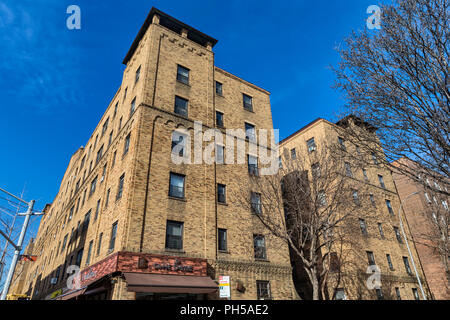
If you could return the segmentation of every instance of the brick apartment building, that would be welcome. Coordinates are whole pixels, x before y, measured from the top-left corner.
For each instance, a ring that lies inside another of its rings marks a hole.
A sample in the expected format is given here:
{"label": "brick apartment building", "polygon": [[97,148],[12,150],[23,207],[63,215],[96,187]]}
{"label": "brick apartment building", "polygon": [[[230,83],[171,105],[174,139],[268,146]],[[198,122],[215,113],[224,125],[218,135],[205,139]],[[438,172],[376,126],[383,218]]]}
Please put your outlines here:
{"label": "brick apartment building", "polygon": [[[450,257],[447,256],[450,245],[449,230],[449,208],[450,198],[444,194],[435,191],[442,190],[448,193],[448,188],[431,177],[423,177],[426,187],[422,184],[415,181],[398,171],[394,171],[393,176],[398,192],[400,198],[403,203],[403,207],[406,219],[409,225],[417,250],[429,287],[434,299],[441,300],[450,300],[450,279],[448,269],[444,266],[450,263]],[[396,165],[406,165],[412,169],[416,168],[416,164],[409,160],[402,159],[393,163]]]}
{"label": "brick apartment building", "polygon": [[[220,276],[229,276],[231,280],[231,299],[295,299],[288,246],[283,242],[266,234],[252,212],[244,210],[227,197],[236,186],[236,175],[241,181],[250,178],[248,164],[231,165],[219,164],[174,164],[171,159],[172,149],[184,136],[177,131],[192,134],[195,121],[200,121],[202,132],[213,127],[225,134],[225,128],[252,130],[273,128],[269,92],[235,76],[215,66],[213,49],[216,40],[156,9],[152,8],[123,62],[126,66],[122,83],[86,145],[73,154],[54,201],[46,207],[33,248],[37,260],[28,270],[23,290],[34,299],[210,299],[219,299],[218,282]],[[68,267],[74,265],[81,267],[80,286],[67,289]]]}
{"label": "brick apartment building", "polygon": [[[354,216],[356,228],[355,241],[358,245],[353,247],[349,260],[353,260],[346,270],[341,270],[340,276],[342,285],[332,292],[328,292],[328,298],[341,299],[386,299],[419,300],[423,299],[405,241],[402,235],[398,212],[400,202],[392,176],[390,171],[383,168],[377,159],[362,153],[356,145],[352,145],[341,137],[346,137],[342,133],[352,118],[348,117],[335,124],[323,119],[317,119],[280,142],[281,164],[285,163],[291,157],[297,157],[304,156],[305,161],[311,166],[311,173],[315,164],[310,159],[314,159],[314,153],[321,152],[320,148],[328,148],[332,153],[335,147],[344,148],[353,157],[354,161],[348,160],[345,166],[345,171],[354,188],[354,199],[360,201],[360,207]],[[365,290],[366,284],[354,280],[359,278],[365,281],[369,276],[366,272],[368,265],[377,265],[381,272],[381,290]],[[429,292],[417,254],[409,230],[405,225],[405,230],[415,264],[418,270],[426,295],[430,298]],[[294,280],[297,287],[304,287],[308,280],[304,281],[305,276],[301,271],[302,267],[300,262],[293,259],[292,263],[295,270]],[[329,284],[328,290],[332,291],[333,285]],[[364,168],[355,162],[366,164]],[[339,161],[347,161],[343,156]],[[324,167],[324,162],[318,164]],[[331,273],[330,280],[334,277]],[[327,153],[326,157],[332,156]]]}

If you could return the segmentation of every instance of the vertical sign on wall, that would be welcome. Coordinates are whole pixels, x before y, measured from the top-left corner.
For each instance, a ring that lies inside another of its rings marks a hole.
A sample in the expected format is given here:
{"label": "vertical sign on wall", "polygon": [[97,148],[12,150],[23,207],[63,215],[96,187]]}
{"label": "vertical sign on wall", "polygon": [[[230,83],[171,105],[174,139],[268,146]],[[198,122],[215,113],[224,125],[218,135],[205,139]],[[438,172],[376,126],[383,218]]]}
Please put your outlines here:
{"label": "vertical sign on wall", "polygon": [[219,276],[219,293],[220,298],[225,298],[230,299],[231,297],[230,281],[230,277],[228,276]]}

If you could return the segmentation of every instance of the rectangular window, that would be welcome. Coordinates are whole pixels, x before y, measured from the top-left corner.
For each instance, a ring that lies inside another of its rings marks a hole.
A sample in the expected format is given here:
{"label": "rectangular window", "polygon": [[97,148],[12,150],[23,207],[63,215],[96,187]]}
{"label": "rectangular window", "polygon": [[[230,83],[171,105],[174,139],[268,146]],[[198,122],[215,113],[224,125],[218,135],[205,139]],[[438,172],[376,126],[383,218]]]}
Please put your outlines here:
{"label": "rectangular window", "polygon": [[216,125],[219,127],[224,127],[224,114],[222,112],[216,111]]}
{"label": "rectangular window", "polygon": [[376,204],[375,199],[373,194],[371,194],[369,195],[371,203],[373,207],[376,207]]}
{"label": "rectangular window", "polygon": [[343,138],[339,137],[338,138],[339,144],[342,150],[345,151],[346,151],[345,142],[345,140]]}
{"label": "rectangular window", "polygon": [[100,254],[102,241],[103,233],[100,233],[98,242],[97,251],[96,255],[98,256]]}
{"label": "rectangular window", "polygon": [[134,98],[131,103],[130,112],[130,118],[134,112],[136,108],[136,98]]}
{"label": "rectangular window", "polygon": [[344,289],[340,288],[339,288],[335,290],[334,298],[332,299],[337,300],[346,300],[346,297]]}
{"label": "rectangular window", "polygon": [[82,229],[82,232],[86,232],[89,226],[91,214],[91,210],[89,210],[87,214],[85,216]]}
{"label": "rectangular window", "polygon": [[283,169],[282,157],[280,155],[278,158],[278,163],[279,169]]}
{"label": "rectangular window", "polygon": [[225,149],[224,151],[224,146],[216,144],[215,146],[216,156],[216,163],[219,164],[223,164],[225,163],[224,159]]}
{"label": "rectangular window", "polygon": [[262,235],[254,235],[254,255],[255,259],[260,259],[265,260],[267,259],[266,252],[265,237]]}
{"label": "rectangular window", "polygon": [[319,206],[322,207],[327,206],[327,200],[325,192],[322,190],[318,192],[318,200],[317,198]]}
{"label": "rectangular window", "polygon": [[258,158],[254,156],[250,155],[249,154],[247,158],[248,162],[248,171],[250,175],[257,176],[259,175],[258,162]]}
{"label": "rectangular window", "polygon": [[110,191],[112,190],[108,189],[107,192],[105,204],[105,208],[107,208],[109,203]]}
{"label": "rectangular window", "polygon": [[308,140],[307,143],[308,152],[310,153],[316,150],[316,146],[314,138],[312,138]]}
{"label": "rectangular window", "polygon": [[379,182],[381,187],[384,189],[386,188],[385,186],[384,179],[382,175],[378,175]]}
{"label": "rectangular window", "polygon": [[117,222],[115,222],[112,226],[110,242],[109,247],[109,252],[112,252],[114,250],[115,246],[116,237],[117,233]]}
{"label": "rectangular window", "polygon": [[113,137],[113,131],[111,131],[109,136],[108,143],[108,147],[111,145]]}
{"label": "rectangular window", "polygon": [[81,265],[81,263],[83,255],[83,248],[82,248],[78,251],[76,259],[75,264],[80,267]]}
{"label": "rectangular window", "polygon": [[102,145],[97,153],[96,164],[100,161],[103,156],[103,145]]}
{"label": "rectangular window", "polygon": [[130,144],[131,134],[131,133],[127,135],[125,139],[124,146],[124,150],[123,155],[126,155],[128,153]]}
{"label": "rectangular window", "polygon": [[185,177],[186,176],[173,173],[170,174],[170,179],[169,196],[171,197],[183,199],[185,198]]}
{"label": "rectangular window", "polygon": [[227,251],[227,230],[225,229],[218,229],[218,250],[221,251]]}
{"label": "rectangular window", "polygon": [[383,239],[385,238],[384,233],[382,226],[382,223],[378,223],[378,227],[381,238]]}
{"label": "rectangular window", "polygon": [[115,117],[117,113],[118,107],[118,102],[116,102],[114,109],[113,117]]}
{"label": "rectangular window", "polygon": [[138,83],[139,79],[140,79],[141,67],[140,65],[136,72],[135,77],[135,84]]}
{"label": "rectangular window", "polygon": [[375,165],[378,165],[378,160],[376,155],[373,151],[371,154],[371,155],[373,162]]}
{"label": "rectangular window", "polygon": [[392,215],[394,215],[394,212],[392,208],[391,201],[389,200],[385,200],[386,205],[389,213]]}
{"label": "rectangular window", "polygon": [[417,288],[412,288],[413,295],[415,300],[420,300],[420,299]]}
{"label": "rectangular window", "polygon": [[246,139],[253,142],[256,142],[256,135],[255,126],[251,124],[247,123],[245,123],[245,129]]}
{"label": "rectangular window", "polygon": [[358,194],[359,193],[355,190],[353,190],[352,194],[353,200],[356,206],[360,206],[361,205],[360,200]]}
{"label": "rectangular window", "polygon": [[251,96],[244,94],[243,95],[243,105],[245,110],[249,111],[253,111],[253,104],[252,102],[253,100]]}
{"label": "rectangular window", "polygon": [[189,84],[189,74],[190,70],[186,68],[179,65],[178,64],[177,73],[177,81],[178,81],[185,84]]}
{"label": "rectangular window", "polygon": [[410,275],[412,275],[412,271],[410,267],[408,258],[407,257],[403,257],[403,261],[405,266],[406,272]]}
{"label": "rectangular window", "polygon": [[61,255],[64,251],[66,247],[68,236],[69,235],[65,235],[61,249],[61,253],[60,251]]}
{"label": "rectangular window", "polygon": [[353,177],[353,176],[350,163],[346,162],[345,163],[345,172],[347,177]]}
{"label": "rectangular window", "polygon": [[172,153],[174,154],[178,153],[179,158],[180,157],[184,157],[185,154],[186,142],[188,138],[186,135],[176,131],[175,130],[172,134]]}
{"label": "rectangular window", "polygon": [[270,282],[268,281],[257,281],[257,299],[260,300],[271,300]]}
{"label": "rectangular window", "polygon": [[180,97],[179,96],[175,96],[175,107],[174,112],[177,114],[187,117],[188,115],[188,100]]}
{"label": "rectangular window", "polygon": [[223,94],[223,87],[222,83],[218,82],[217,80],[215,83],[216,94],[222,96]]}
{"label": "rectangular window", "polygon": [[384,297],[381,289],[376,289],[376,292],[378,300],[384,300]]}
{"label": "rectangular window", "polygon": [[86,265],[87,267],[90,263],[92,251],[93,245],[93,241],[92,239],[89,243],[88,252],[86,260]]}
{"label": "rectangular window", "polygon": [[312,174],[313,178],[317,179],[318,178],[321,176],[321,172],[319,163],[315,163],[311,166]]}
{"label": "rectangular window", "polygon": [[116,197],[116,201],[117,200],[121,199],[123,193],[124,181],[125,174],[123,174],[119,179],[118,189]]}
{"label": "rectangular window", "polygon": [[167,221],[166,238],[166,246],[165,244],[166,249],[171,249],[182,250],[183,248],[183,222]]}
{"label": "rectangular window", "polygon": [[386,256],[388,264],[390,270],[393,271],[394,269],[391,258],[390,254],[386,254]]}
{"label": "rectangular window", "polygon": [[400,289],[397,287],[395,287],[395,291],[397,299],[398,300],[402,300],[401,298]]}
{"label": "rectangular window", "polygon": [[399,229],[397,227],[393,227],[394,231],[396,237],[398,242],[401,243],[402,243],[402,238],[400,234]]}
{"label": "rectangular window", "polygon": [[95,177],[93,181],[91,182],[91,186],[89,196],[90,196],[95,192],[96,188],[97,180],[99,178]]}
{"label": "rectangular window", "polygon": [[101,200],[99,199],[97,202],[96,210],[95,212],[94,221],[96,221],[98,217],[100,209]]}
{"label": "rectangular window", "polygon": [[217,201],[220,203],[225,204],[226,202],[226,186],[222,184],[218,184],[217,187]]}
{"label": "rectangular window", "polygon": [[368,261],[369,266],[375,265],[376,264],[375,261],[373,252],[369,251],[366,251],[367,255]]}
{"label": "rectangular window", "polygon": [[261,214],[262,212],[261,198],[261,194],[253,192],[251,194],[251,208],[253,213],[257,214]]}
{"label": "rectangular window", "polygon": [[115,151],[113,155],[113,159],[111,167],[112,169],[114,166],[116,161],[117,151]]}
{"label": "rectangular window", "polygon": [[363,235],[366,236],[368,235],[366,222],[365,221],[364,219],[359,219],[360,228]]}
{"label": "rectangular window", "polygon": [[291,159],[294,160],[296,159],[296,149],[294,148],[292,149],[291,150]]}
{"label": "rectangular window", "polygon": [[105,178],[107,168],[107,164],[105,164],[103,168],[102,176],[100,181],[102,184]]}
{"label": "rectangular window", "polygon": [[109,122],[109,118],[107,119],[106,120],[104,124],[103,124],[101,136],[103,136],[107,130]]}
{"label": "rectangular window", "polygon": [[366,169],[362,169],[363,174],[364,178],[364,179],[367,183],[369,181],[368,176]]}
{"label": "rectangular window", "polygon": [[128,88],[125,88],[123,100],[124,102],[127,96],[127,92]]}

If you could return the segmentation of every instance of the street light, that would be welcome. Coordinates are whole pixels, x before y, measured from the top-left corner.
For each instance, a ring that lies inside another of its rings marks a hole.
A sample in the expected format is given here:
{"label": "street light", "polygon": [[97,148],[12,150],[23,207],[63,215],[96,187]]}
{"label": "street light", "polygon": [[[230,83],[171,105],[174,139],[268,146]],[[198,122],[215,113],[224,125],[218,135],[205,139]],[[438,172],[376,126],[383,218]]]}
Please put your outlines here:
{"label": "street light", "polygon": [[[427,300],[419,275],[417,269],[415,265],[414,259],[411,252],[403,225],[401,217],[401,211],[403,207],[403,201],[401,198],[400,200],[400,204],[398,212],[399,222],[400,222],[400,226],[407,248],[415,273],[421,292],[424,300]],[[405,201],[410,197],[420,193],[419,191],[410,194],[404,199]]]}

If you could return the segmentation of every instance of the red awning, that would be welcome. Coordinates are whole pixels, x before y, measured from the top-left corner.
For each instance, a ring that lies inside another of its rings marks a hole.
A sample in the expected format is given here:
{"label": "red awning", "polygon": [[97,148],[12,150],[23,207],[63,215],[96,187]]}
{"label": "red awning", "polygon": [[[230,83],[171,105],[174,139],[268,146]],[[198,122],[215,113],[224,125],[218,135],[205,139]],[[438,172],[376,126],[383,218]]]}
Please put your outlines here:
{"label": "red awning", "polygon": [[192,293],[196,294],[211,293],[218,291],[218,286],[210,277],[194,276],[165,275],[157,274],[135,273],[124,273],[125,278],[128,286],[128,291],[133,292],[143,292],[166,293]]}
{"label": "red awning", "polygon": [[66,293],[55,298],[55,300],[68,300],[76,297],[80,295],[84,294],[87,289],[87,286],[80,289]]}

